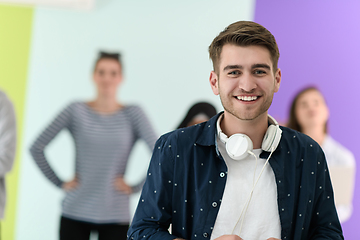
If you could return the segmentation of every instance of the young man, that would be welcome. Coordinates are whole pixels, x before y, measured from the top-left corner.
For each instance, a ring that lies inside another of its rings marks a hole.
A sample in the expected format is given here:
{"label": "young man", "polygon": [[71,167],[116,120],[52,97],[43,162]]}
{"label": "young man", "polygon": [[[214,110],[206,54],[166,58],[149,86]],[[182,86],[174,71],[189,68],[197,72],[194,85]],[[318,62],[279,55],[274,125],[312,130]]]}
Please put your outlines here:
{"label": "young man", "polygon": [[[254,22],[240,21],[230,25],[214,39],[209,49],[214,68],[210,75],[210,84],[214,93],[220,96],[224,111],[206,122],[192,127],[180,129],[164,135],[157,141],[149,168],[147,177],[133,221],[128,233],[128,239],[232,239],[237,240],[304,239],[343,239],[342,232],[334,205],[333,194],[324,154],[318,144],[307,136],[284,127],[279,127],[275,120],[266,113],[272,102],[274,93],[280,89],[281,73],[277,66],[279,51],[274,37],[266,28]],[[172,235],[167,231],[172,223]]]}

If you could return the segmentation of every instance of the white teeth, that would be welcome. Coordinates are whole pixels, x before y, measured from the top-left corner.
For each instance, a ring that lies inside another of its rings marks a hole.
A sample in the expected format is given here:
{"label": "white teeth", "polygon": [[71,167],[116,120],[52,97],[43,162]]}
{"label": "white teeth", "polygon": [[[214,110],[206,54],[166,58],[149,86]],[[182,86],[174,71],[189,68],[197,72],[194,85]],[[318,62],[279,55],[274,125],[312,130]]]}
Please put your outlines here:
{"label": "white teeth", "polygon": [[237,96],[237,99],[244,101],[253,101],[257,99],[259,97],[255,96]]}

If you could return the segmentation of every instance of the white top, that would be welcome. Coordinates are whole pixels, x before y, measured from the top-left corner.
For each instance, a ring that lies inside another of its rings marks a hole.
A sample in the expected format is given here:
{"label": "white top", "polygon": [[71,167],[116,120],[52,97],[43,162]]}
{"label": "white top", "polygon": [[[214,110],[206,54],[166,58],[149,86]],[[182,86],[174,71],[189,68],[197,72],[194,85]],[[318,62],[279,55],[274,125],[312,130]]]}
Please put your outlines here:
{"label": "white top", "polygon": [[331,136],[327,135],[326,135],[324,140],[322,146],[321,146],[325,154],[326,160],[329,166],[355,166],[356,162],[355,161],[354,155],[346,148],[338,142],[334,140]]}
{"label": "white top", "polygon": [[5,182],[5,176],[12,168],[15,156],[16,146],[16,127],[15,114],[13,105],[10,101],[7,96],[4,92],[0,91],[0,219],[4,218],[4,211],[6,199]]}
{"label": "white top", "polygon": [[[356,162],[353,154],[347,149],[338,142],[334,140],[331,136],[327,135],[326,136],[322,145],[322,148],[324,152],[329,168],[340,167],[349,167],[353,168],[355,173],[356,166]],[[353,210],[352,201],[347,204],[337,204],[336,207],[338,214],[339,219],[342,223],[349,219],[351,215]],[[342,183],[341,184],[354,185],[355,177],[350,182]],[[332,179],[333,185],[336,184],[333,182],[337,180]],[[344,181],[345,178],[340,181]],[[336,193],[335,196],[336,198]]]}
{"label": "white top", "polygon": [[249,197],[254,183],[257,179],[267,159],[258,158],[262,150],[258,149],[252,150],[258,159],[254,181],[254,172],[256,164],[256,160],[254,156],[250,155],[242,160],[234,160],[230,158],[226,151],[224,143],[217,137],[218,148],[226,163],[228,170],[227,180],[222,200],[211,237],[212,240],[225,234],[235,234],[246,240],[250,240],[267,239],[272,237],[281,239],[281,226],[278,212],[277,195],[277,187],[273,170],[269,164],[267,164],[255,188],[247,209],[240,236],[239,234],[242,217],[236,225]]}

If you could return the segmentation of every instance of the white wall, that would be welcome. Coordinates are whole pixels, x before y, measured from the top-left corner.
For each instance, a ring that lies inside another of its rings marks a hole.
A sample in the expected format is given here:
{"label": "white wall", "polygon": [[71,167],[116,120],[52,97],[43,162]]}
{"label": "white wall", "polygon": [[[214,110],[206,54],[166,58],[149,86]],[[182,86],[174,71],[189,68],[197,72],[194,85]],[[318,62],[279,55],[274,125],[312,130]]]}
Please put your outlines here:
{"label": "white wall", "polygon": [[[57,239],[58,231],[58,224],[61,212],[60,206],[63,193],[47,181],[38,169],[28,153],[28,149],[35,138],[63,107],[74,100],[88,100],[94,97],[94,89],[91,80],[91,72],[98,50],[102,49],[107,50],[122,51],[126,81],[119,93],[119,100],[124,103],[136,103],[144,108],[159,135],[174,129],[194,102],[200,100],[212,102],[220,111],[221,107],[218,97],[213,95],[208,82],[209,73],[212,68],[208,57],[207,48],[215,36],[229,24],[238,20],[252,20],[255,6],[254,0],[186,0],[180,1],[156,0],[111,1],[107,0],[91,12],[81,12],[40,8],[35,9],[28,86],[23,156],[20,177],[16,230],[16,240],[50,240]],[[69,179],[73,176],[74,162],[74,149],[68,133],[64,131],[51,143],[46,152],[51,165],[62,178]],[[126,177],[131,182],[139,181],[145,174],[150,154],[143,144],[138,144],[132,155]],[[133,197],[130,212],[134,213],[138,195]]]}

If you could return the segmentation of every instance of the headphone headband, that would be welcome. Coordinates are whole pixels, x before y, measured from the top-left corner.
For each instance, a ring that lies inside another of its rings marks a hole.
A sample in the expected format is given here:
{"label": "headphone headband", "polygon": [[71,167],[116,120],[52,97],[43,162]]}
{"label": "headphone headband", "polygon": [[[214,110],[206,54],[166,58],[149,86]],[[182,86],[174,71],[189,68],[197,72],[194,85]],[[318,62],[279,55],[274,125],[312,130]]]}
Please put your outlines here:
{"label": "headphone headband", "polygon": [[222,132],[220,127],[220,123],[222,119],[224,114],[221,114],[218,119],[217,122],[217,133],[220,139],[223,143],[227,143],[226,142],[228,138],[227,135]]}
{"label": "headphone headband", "polygon": [[[217,123],[217,132],[220,140],[225,144],[228,155],[235,160],[240,160],[244,158],[248,155],[248,152],[253,150],[253,144],[251,140],[247,135],[239,133],[235,134],[229,137],[221,131],[220,124],[223,117],[223,114],[218,117]],[[262,142],[261,149],[268,152],[273,152],[277,147],[281,139],[282,130],[280,128],[278,123],[272,116],[268,115],[269,122],[271,123],[266,132],[264,138]]]}
{"label": "headphone headband", "polygon": [[276,126],[280,126],[279,125],[275,118],[274,118],[270,115],[268,113],[268,119],[271,121],[269,122]]}

